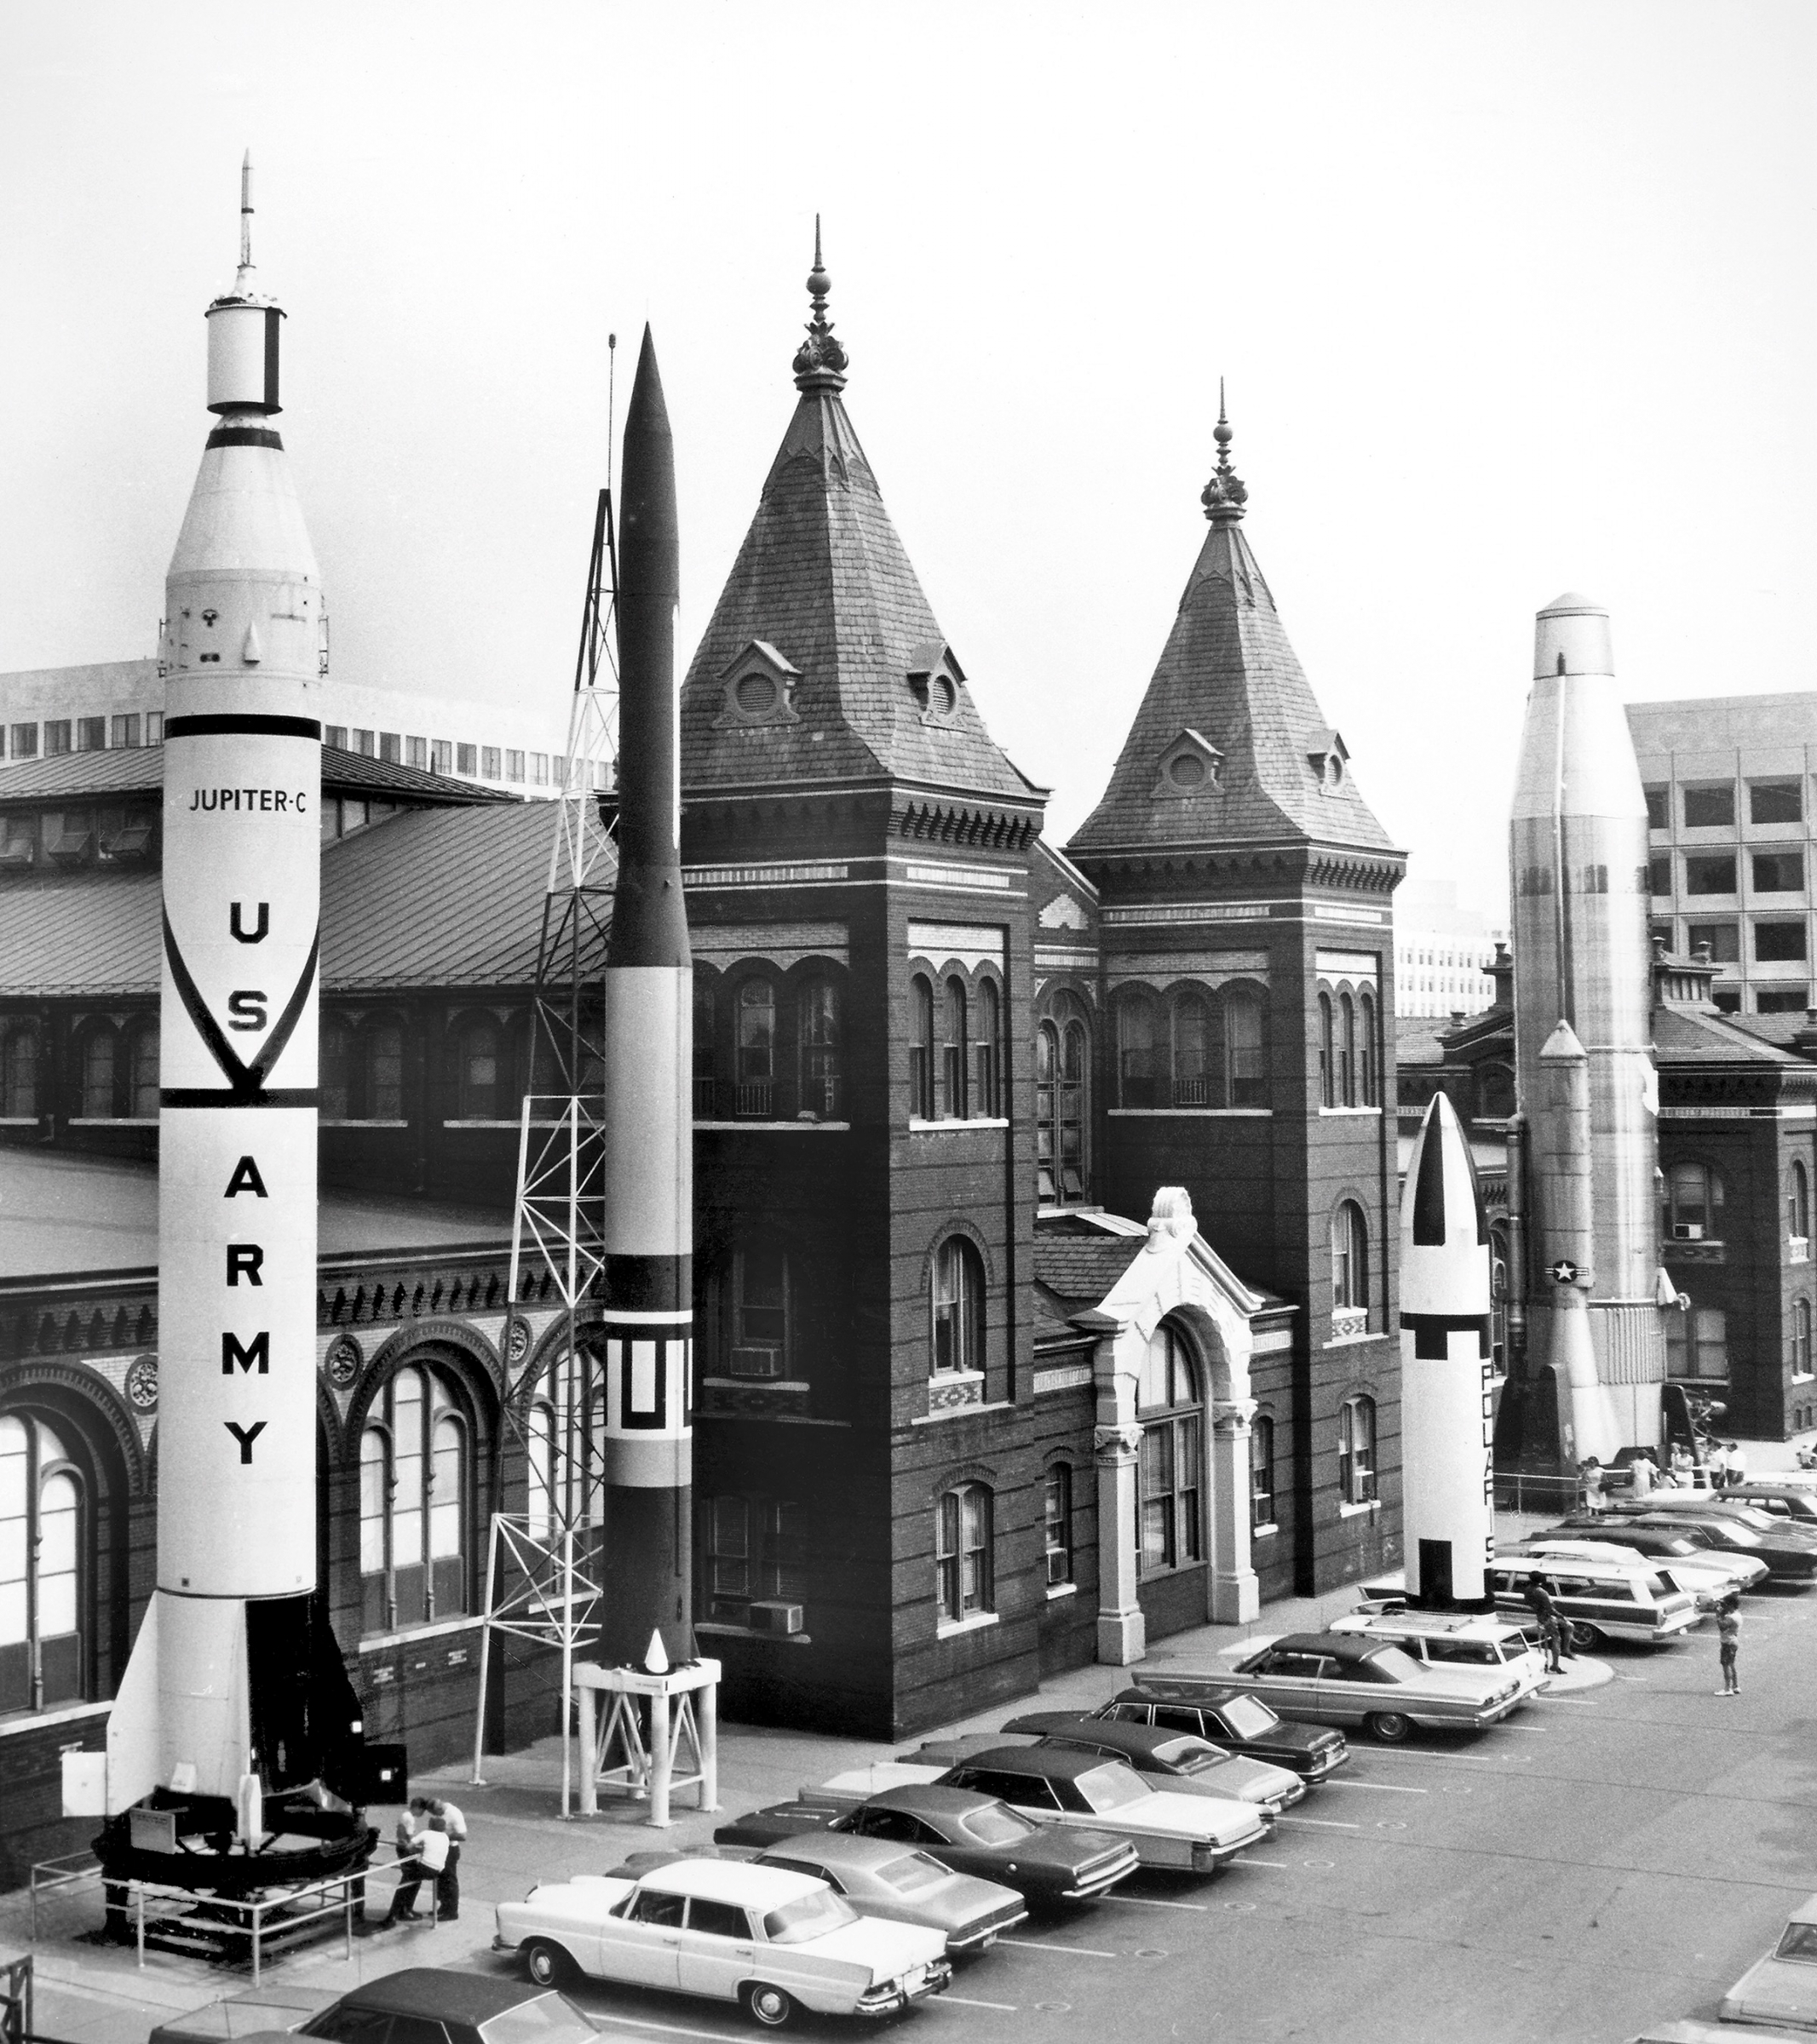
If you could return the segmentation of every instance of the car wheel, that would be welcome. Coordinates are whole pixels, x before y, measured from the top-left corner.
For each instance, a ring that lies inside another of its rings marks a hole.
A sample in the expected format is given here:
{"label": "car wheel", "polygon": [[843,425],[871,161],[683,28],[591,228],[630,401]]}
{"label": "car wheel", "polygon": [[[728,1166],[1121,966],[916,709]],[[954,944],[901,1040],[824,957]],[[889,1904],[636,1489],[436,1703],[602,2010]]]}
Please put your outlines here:
{"label": "car wheel", "polygon": [[770,2030],[779,2030],[789,2024],[796,2014],[796,2005],[792,1997],[783,1989],[771,1983],[748,1983],[741,1990],[740,1999],[747,2016],[760,2027]]}
{"label": "car wheel", "polygon": [[524,1949],[525,1967],[530,1980],[538,1986],[546,1988],[559,1985],[571,1976],[574,1969],[572,1960],[564,1949],[546,1940],[536,1939],[528,1943]]}
{"label": "car wheel", "polygon": [[1606,1645],[1606,1636],[1598,1626],[1581,1622],[1573,1622],[1570,1643],[1580,1651],[1592,1651]]}
{"label": "car wheel", "polygon": [[1407,1738],[1412,1728],[1411,1719],[1400,1712],[1372,1713],[1365,1720],[1365,1727],[1377,1742],[1390,1744],[1402,1743]]}

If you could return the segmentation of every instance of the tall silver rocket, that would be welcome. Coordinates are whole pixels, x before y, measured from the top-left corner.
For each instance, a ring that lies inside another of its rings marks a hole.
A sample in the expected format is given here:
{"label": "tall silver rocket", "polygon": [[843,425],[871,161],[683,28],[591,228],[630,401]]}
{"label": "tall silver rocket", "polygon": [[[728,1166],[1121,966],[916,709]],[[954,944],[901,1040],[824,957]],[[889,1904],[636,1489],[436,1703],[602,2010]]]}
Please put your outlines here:
{"label": "tall silver rocket", "polygon": [[1657,1077],[1652,1057],[1647,814],[1638,766],[1614,679],[1607,612],[1583,596],[1567,594],[1538,614],[1533,679],[1519,756],[1510,831],[1510,891],[1514,911],[1516,1080],[1527,1134],[1525,1262],[1530,1370],[1550,1369],[1556,1387],[1561,1453],[1570,1461],[1659,1440],[1665,1359],[1664,1323],[1657,1302]]}
{"label": "tall silver rocket", "polygon": [[621,481],[617,611],[619,655],[618,870],[604,985],[603,1362],[606,1391],[606,1519],[611,1570],[602,1610],[601,1658],[607,1666],[661,1666],[692,1657],[692,1460],[693,1252],[692,968],[680,858],[680,732],[674,646],[679,558],[672,439],[651,334],[647,325],[626,419]]}
{"label": "tall silver rocket", "polygon": [[159,659],[165,682],[159,1168],[159,1417],[156,1587],[109,1722],[108,1810],[175,1791],[197,1811],[228,1803],[243,1849],[259,1837],[262,1798],[324,1776],[338,1779],[359,1740],[357,1708],[318,1597],[315,1341],[320,718],[327,634],[320,579],[278,431],[282,309],[258,290],[250,254],[250,159],[243,170],[240,261],[233,290],[208,306],[207,408],[216,416],[169,571]]}

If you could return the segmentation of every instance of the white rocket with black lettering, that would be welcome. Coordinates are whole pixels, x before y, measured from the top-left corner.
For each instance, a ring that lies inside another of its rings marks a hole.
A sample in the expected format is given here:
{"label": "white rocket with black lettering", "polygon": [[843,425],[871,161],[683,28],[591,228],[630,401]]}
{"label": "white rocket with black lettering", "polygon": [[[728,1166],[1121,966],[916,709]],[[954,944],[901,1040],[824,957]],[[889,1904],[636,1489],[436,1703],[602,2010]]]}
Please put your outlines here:
{"label": "white rocket with black lettering", "polygon": [[[243,172],[241,261],[233,290],[208,307],[208,407],[216,416],[168,574],[159,666],[164,676],[157,1583],[110,1722],[108,1808],[118,1811],[155,1789],[234,1800],[244,1838],[264,1795],[320,1774],[357,1724],[322,1722],[313,1684],[325,1655],[331,1688],[339,1658],[313,1596],[317,1585],[316,1396],[317,1111],[320,711],[327,638],[320,578],[277,430],[282,310],[256,290],[250,253],[250,165]],[[352,1697],[342,1675],[336,1711]]]}
{"label": "white rocket with black lettering", "polygon": [[1439,1093],[1428,1107],[1403,1187],[1400,1211],[1401,1413],[1406,1578],[1411,1603],[1426,1609],[1489,1610],[1494,1601],[1486,1572],[1494,1556],[1490,1237],[1481,1189],[1465,1134],[1446,1094]]}

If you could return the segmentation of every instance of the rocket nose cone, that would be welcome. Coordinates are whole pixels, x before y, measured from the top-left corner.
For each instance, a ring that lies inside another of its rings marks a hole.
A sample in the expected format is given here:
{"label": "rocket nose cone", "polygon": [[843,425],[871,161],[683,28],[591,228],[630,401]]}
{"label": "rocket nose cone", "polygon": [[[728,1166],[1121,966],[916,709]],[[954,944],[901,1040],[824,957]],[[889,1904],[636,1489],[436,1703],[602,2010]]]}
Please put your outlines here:
{"label": "rocket nose cone", "polygon": [[1429,1104],[1403,1194],[1404,1250],[1473,1249],[1488,1241],[1486,1217],[1473,1157],[1464,1132],[1447,1097],[1441,1091]]}
{"label": "rocket nose cone", "polygon": [[628,439],[634,434],[659,432],[666,437],[670,431],[664,395],[650,325],[646,324],[626,416],[625,433]]}
{"label": "rocket nose cone", "polygon": [[1609,614],[1605,607],[1593,599],[1576,591],[1567,591],[1554,600],[1537,614],[1542,617],[1559,616],[1585,615],[1607,617]]}

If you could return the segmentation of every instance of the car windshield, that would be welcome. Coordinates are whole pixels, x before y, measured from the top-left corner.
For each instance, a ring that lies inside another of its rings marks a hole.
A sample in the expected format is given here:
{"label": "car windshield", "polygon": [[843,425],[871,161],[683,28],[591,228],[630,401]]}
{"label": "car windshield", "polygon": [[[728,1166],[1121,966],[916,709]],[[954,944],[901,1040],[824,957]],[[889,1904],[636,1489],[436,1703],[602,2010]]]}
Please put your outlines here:
{"label": "car windshield", "polygon": [[1090,1811],[1100,1814],[1121,1809],[1142,1800],[1155,1793],[1132,1769],[1119,1762],[1107,1762],[1077,1777],[1074,1784]]}
{"label": "car windshield", "polygon": [[842,1898],[824,1886],[764,1915],[763,1932],[769,1942],[779,1944],[795,1944],[811,1940],[860,1920],[857,1911]]}
{"label": "car windshield", "polygon": [[1731,1517],[1757,1531],[1774,1530],[1777,1523],[1773,1515],[1751,1506],[1736,1507],[1732,1513],[1725,1512],[1725,1517]]}
{"label": "car windshield", "polygon": [[916,1852],[887,1863],[876,1869],[877,1879],[901,1895],[919,1893],[951,1878],[950,1870],[925,1853]]}
{"label": "car windshield", "polygon": [[1817,1923],[1789,1922],[1774,1952],[1775,1958],[1817,1964]]}
{"label": "car windshield", "polygon": [[1176,1768],[1189,1775],[1199,1775],[1216,1768],[1231,1764],[1233,1756],[1202,1740],[1188,1737],[1182,1737],[1155,1748],[1153,1758],[1165,1767]]}
{"label": "car windshield", "polygon": [[1008,1845],[1026,1839],[1039,1828],[1000,1801],[966,1813],[963,1821],[965,1829],[976,1840],[987,1846]]}
{"label": "car windshield", "polygon": [[1233,1736],[1240,1737],[1255,1737],[1265,1735],[1279,1725],[1279,1720],[1268,1707],[1254,1698],[1237,1696],[1218,1706],[1219,1714]]}
{"label": "car windshield", "polygon": [[479,2028],[483,2044],[598,2044],[599,2032],[565,1996],[558,1993],[546,1993],[503,2012],[484,2022]]}

